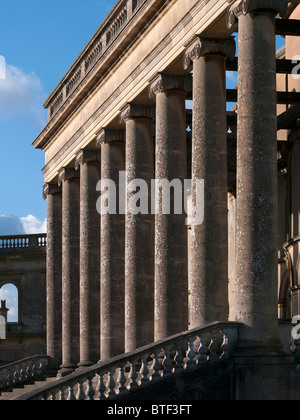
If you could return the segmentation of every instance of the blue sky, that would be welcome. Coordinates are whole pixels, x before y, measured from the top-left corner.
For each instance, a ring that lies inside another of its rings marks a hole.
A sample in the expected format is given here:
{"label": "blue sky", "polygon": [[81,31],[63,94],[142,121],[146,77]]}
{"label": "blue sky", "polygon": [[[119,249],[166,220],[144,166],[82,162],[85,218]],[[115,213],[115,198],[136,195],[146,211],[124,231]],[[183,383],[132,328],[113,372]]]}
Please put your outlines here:
{"label": "blue sky", "polygon": [[117,0],[74,0],[70,1],[58,0],[0,0],[1,11],[0,18],[0,55],[6,59],[6,80],[0,80],[0,234],[34,233],[45,230],[46,204],[42,199],[43,176],[40,169],[44,166],[44,152],[34,149],[32,143],[47,122],[47,114],[42,105],[114,5]]}
{"label": "blue sky", "polygon": [[[6,80],[0,80],[0,235],[41,232],[45,231],[46,204],[42,199],[43,176],[40,169],[44,166],[44,152],[33,149],[32,142],[47,123],[47,114],[42,105],[114,5],[117,0],[68,0],[0,0],[1,11],[0,18],[0,55],[6,59]],[[228,73],[229,88],[237,84],[236,74]]]}

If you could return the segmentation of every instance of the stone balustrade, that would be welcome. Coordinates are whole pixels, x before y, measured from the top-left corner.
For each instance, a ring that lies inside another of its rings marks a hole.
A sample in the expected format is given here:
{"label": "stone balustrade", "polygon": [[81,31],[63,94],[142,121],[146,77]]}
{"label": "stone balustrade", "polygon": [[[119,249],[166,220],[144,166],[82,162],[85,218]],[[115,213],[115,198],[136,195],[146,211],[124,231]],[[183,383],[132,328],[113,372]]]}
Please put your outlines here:
{"label": "stone balustrade", "polygon": [[0,394],[5,391],[9,391],[16,387],[24,386],[25,384],[32,383],[39,380],[44,380],[48,364],[48,356],[39,356],[37,355],[11,364],[0,367]]}
{"label": "stone balustrade", "polygon": [[47,241],[47,234],[34,234],[32,235],[26,235],[4,236],[0,236],[0,254],[6,254],[30,252],[34,252],[44,250],[46,249]]}
{"label": "stone balustrade", "polygon": [[204,328],[191,330],[182,334],[178,334],[150,345],[100,363],[91,367],[80,369],[68,376],[15,399],[18,400],[107,400],[123,397],[132,391],[171,375],[197,368],[203,365],[229,359],[238,340],[240,323],[213,323]]}
{"label": "stone balustrade", "polygon": [[59,89],[53,93],[45,105],[43,105],[49,109],[49,119],[51,119],[59,110],[64,103],[94,66],[103,55],[112,43],[139,9],[147,0],[120,0],[115,6],[107,18],[100,27],[91,43],[89,43],[85,51],[75,63],[71,70],[61,83]]}

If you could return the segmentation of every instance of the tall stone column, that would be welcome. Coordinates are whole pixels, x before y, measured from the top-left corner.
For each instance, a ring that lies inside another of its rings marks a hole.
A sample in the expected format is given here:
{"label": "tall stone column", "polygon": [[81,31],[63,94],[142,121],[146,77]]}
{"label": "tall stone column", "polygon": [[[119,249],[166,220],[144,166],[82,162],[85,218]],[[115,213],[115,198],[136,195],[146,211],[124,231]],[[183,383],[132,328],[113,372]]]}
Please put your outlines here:
{"label": "tall stone column", "polygon": [[[98,134],[97,144],[101,149],[101,181],[109,180],[103,191],[109,201],[110,211],[101,214],[101,300],[100,304],[101,312],[101,360],[105,360],[118,355],[124,353],[124,342],[125,320],[124,310],[125,306],[124,302],[125,296],[125,271],[124,267],[125,253],[125,211],[120,212],[119,189],[123,188],[124,203],[120,203],[125,207],[125,184],[120,186],[120,172],[125,171],[125,155],[124,130],[114,130],[104,129]],[[114,185],[109,185],[111,180]]]}
{"label": "tall stone column", "polygon": [[79,271],[80,251],[80,245],[79,241],[80,233],[80,187],[78,170],[70,168],[64,168],[60,174],[59,179],[62,186],[62,343],[63,347],[62,352],[62,364],[59,376],[67,375],[75,370],[80,360],[80,343],[79,320],[79,292],[80,276]]}
{"label": "tall stone column", "polygon": [[101,166],[100,163],[100,152],[92,150],[81,150],[76,159],[76,169],[80,169],[80,361],[79,366],[89,366],[98,362],[100,358],[100,265],[99,261],[100,255],[100,216],[96,208],[96,204],[98,197],[96,186],[100,179]]}
{"label": "tall stone column", "polygon": [[273,346],[278,338],[277,259],[278,223],[277,196],[278,192],[277,167],[276,69],[275,50],[275,12],[286,13],[286,2],[281,0],[268,1],[264,0],[235,1],[230,7],[228,14],[228,25],[232,26],[238,18],[239,28],[239,71],[238,96],[237,179],[236,238],[236,273],[234,291],[236,297],[235,310],[235,320],[244,323],[246,327],[241,329],[241,340],[245,342],[247,347],[251,345],[265,350]]}
{"label": "tall stone column", "polygon": [[125,231],[125,339],[125,352],[131,352],[154,341],[154,217],[151,213],[151,181],[154,177],[153,130],[154,109],[152,107],[133,104],[129,104],[123,111],[121,115],[121,121],[126,122],[126,148],[127,200]]}
{"label": "tall stone column", "polygon": [[[209,39],[198,36],[185,51],[185,66],[187,70],[193,62],[193,115],[192,172],[192,206],[195,211],[199,211],[199,206],[204,206],[204,220],[198,220],[193,214],[191,220],[191,263],[190,286],[190,327],[195,328],[216,321],[228,321],[229,308],[228,301],[228,218],[227,195],[228,186],[227,165],[227,131],[226,108],[226,57],[235,58],[235,42],[232,38],[228,39]],[[200,180],[204,180],[204,196],[199,198],[204,202],[199,204],[197,184]]]}
{"label": "tall stone column", "polygon": [[[188,273],[187,250],[187,229],[184,210],[179,208],[183,203],[183,188],[187,170],[186,143],[185,88],[190,82],[190,78],[172,76],[161,74],[152,83],[150,89],[150,96],[156,96],[156,197],[157,208],[155,219],[155,340],[159,340],[188,329]],[[171,187],[168,183],[172,183],[176,188]],[[165,183],[165,188],[160,187]]]}
{"label": "tall stone column", "polygon": [[61,189],[58,185],[49,183],[44,186],[43,193],[45,199],[47,199],[47,258],[46,262],[47,272],[46,278],[47,302],[46,310],[47,328],[47,354],[50,358],[49,363],[48,370],[50,374],[56,374],[62,362],[62,198]]}

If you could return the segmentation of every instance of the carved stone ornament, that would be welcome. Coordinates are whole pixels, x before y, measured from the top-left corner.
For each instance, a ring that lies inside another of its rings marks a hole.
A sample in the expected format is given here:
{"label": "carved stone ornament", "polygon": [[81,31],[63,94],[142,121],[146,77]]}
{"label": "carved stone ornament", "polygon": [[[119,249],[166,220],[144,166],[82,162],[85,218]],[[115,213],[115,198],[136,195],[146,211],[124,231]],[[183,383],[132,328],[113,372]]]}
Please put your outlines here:
{"label": "carved stone ornament", "polygon": [[103,128],[97,135],[96,141],[96,145],[97,147],[101,147],[101,145],[113,142],[125,142],[125,130]]}
{"label": "carved stone ornament", "polygon": [[143,105],[131,103],[129,103],[121,110],[120,121],[122,123],[127,121],[125,120],[136,118],[149,118],[154,119],[155,117],[155,107],[151,105]]}
{"label": "carved stone ornament", "polygon": [[76,158],[75,169],[78,170],[80,166],[86,163],[93,162],[100,162],[101,160],[101,152],[96,150],[94,150],[82,149],[78,154]]}
{"label": "carved stone ornament", "polygon": [[61,187],[56,184],[54,184],[46,183],[43,187],[43,196],[44,200],[46,200],[48,195],[60,194],[61,192]]}
{"label": "carved stone ornament", "polygon": [[238,18],[242,15],[246,15],[249,13],[260,9],[273,11],[280,14],[284,18],[287,12],[288,0],[227,0],[230,5],[227,14],[227,27],[230,28],[237,22]]}
{"label": "carved stone ornament", "polygon": [[66,168],[63,168],[59,175],[59,180],[58,185],[61,186],[63,182],[67,181],[68,180],[75,179],[79,178],[79,171],[76,170],[72,168],[64,167]]}
{"label": "carved stone ornament", "polygon": [[213,54],[223,55],[227,57],[231,60],[233,60],[235,56],[236,50],[236,44],[234,38],[218,39],[212,39],[198,36],[197,38],[193,40],[186,50],[184,60],[184,68],[186,69],[190,66],[191,62],[203,56]]}
{"label": "carved stone ornament", "polygon": [[150,88],[150,98],[154,98],[157,93],[162,92],[169,90],[179,90],[192,91],[192,76],[176,76],[165,74],[159,74],[151,81]]}

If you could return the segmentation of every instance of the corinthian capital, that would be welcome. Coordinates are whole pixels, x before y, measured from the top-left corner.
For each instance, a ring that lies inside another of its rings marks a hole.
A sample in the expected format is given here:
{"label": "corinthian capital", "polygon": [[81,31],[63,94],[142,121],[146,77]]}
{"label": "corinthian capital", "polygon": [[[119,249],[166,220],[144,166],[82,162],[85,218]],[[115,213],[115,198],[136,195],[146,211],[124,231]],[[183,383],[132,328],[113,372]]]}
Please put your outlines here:
{"label": "corinthian capital", "polygon": [[231,60],[233,60],[235,56],[236,48],[236,44],[234,38],[218,39],[212,39],[198,36],[187,48],[185,54],[184,64],[184,68],[187,69],[191,63],[193,61],[203,56],[213,54],[223,55],[227,57]]}
{"label": "corinthian capital", "polygon": [[286,0],[227,0],[230,5],[227,14],[227,25],[230,29],[237,21],[240,16],[244,15],[244,16],[251,12],[258,10],[269,10],[278,13],[283,17],[286,15],[287,11],[288,1]]}

